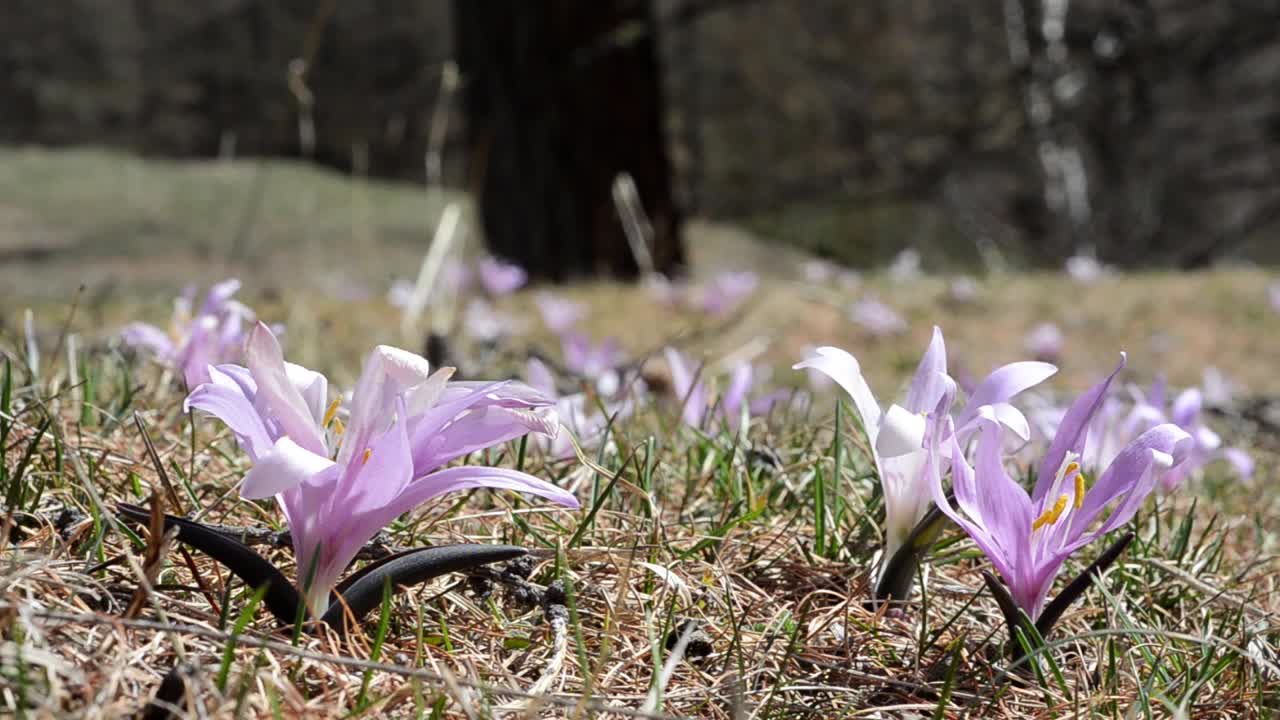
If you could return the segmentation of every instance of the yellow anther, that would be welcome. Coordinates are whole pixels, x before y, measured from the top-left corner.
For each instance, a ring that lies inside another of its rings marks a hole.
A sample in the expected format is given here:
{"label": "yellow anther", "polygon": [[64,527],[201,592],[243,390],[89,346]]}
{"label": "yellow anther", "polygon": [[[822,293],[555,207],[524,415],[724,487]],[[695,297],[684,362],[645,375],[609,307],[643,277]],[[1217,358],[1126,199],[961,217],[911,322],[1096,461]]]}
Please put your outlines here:
{"label": "yellow anther", "polygon": [[1064,469],[1063,476],[1064,478],[1069,477],[1074,473],[1080,470],[1080,466],[1078,462],[1073,461],[1067,465]]}
{"label": "yellow anther", "polygon": [[1047,525],[1050,525],[1056,522],[1065,510],[1068,502],[1068,498],[1066,494],[1060,495],[1052,509],[1046,511],[1040,516],[1034,520],[1032,528],[1033,532]]}
{"label": "yellow anther", "polygon": [[335,433],[340,436],[344,433],[345,427],[341,420],[335,419],[333,422],[333,429]]}
{"label": "yellow anther", "polygon": [[1081,472],[1076,475],[1075,482],[1074,508],[1077,510],[1081,509],[1086,489],[1086,478],[1085,473]]}
{"label": "yellow anther", "polygon": [[323,418],[323,426],[328,427],[335,418],[341,402],[341,398],[335,398],[326,411]]}
{"label": "yellow anther", "polygon": [[363,459],[363,463],[367,464],[372,454],[372,450],[368,448],[364,450]]}

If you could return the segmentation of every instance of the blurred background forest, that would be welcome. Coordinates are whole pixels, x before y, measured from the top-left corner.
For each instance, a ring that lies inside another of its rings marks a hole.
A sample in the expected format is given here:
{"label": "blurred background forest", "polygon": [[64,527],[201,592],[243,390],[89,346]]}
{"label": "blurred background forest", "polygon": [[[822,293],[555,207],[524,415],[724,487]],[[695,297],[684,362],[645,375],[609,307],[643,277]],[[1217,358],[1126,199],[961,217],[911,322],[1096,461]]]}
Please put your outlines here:
{"label": "blurred background forest", "polygon": [[[0,14],[0,144],[107,145],[153,156],[196,158],[266,156],[301,158],[347,173],[480,192],[491,248],[557,280],[564,274],[518,256],[562,246],[577,258],[610,233],[621,238],[608,181],[618,171],[632,175],[649,218],[659,270],[680,265],[679,221],[694,217],[731,221],[765,238],[859,267],[886,262],[905,247],[915,247],[929,265],[976,269],[985,263],[1054,268],[1081,251],[1120,267],[1198,268],[1226,260],[1275,261],[1280,197],[1280,3],[1273,0],[993,0],[989,2],[805,0],[631,0],[449,3],[445,0],[205,0],[8,0]],[[634,273],[615,248],[583,266],[583,272]]]}

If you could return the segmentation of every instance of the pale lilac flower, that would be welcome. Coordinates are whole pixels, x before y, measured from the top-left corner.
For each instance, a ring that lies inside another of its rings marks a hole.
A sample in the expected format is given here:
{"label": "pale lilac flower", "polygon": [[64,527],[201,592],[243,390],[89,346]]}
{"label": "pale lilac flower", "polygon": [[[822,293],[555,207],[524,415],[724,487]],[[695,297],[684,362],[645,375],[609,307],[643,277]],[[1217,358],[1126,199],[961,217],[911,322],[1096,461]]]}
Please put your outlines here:
{"label": "pale lilac flower", "polygon": [[1204,403],[1210,408],[1223,408],[1231,404],[1238,390],[1237,385],[1220,370],[1213,366],[1206,366],[1202,373],[1202,392]]}
{"label": "pale lilac flower", "polygon": [[1162,486],[1165,491],[1171,491],[1180,485],[1189,477],[1199,474],[1206,465],[1218,459],[1226,459],[1243,480],[1251,477],[1254,462],[1245,450],[1238,448],[1222,448],[1222,438],[1202,422],[1203,393],[1197,388],[1189,388],[1179,393],[1170,406],[1167,401],[1167,387],[1161,377],[1155,381],[1147,393],[1134,389],[1135,403],[1125,427],[1126,434],[1131,437],[1146,429],[1162,423],[1172,423],[1193,438],[1188,456],[1178,467],[1162,476]]}
{"label": "pale lilac flower", "polygon": [[898,334],[904,332],[907,328],[907,324],[900,314],[891,307],[872,296],[868,296],[853,305],[850,310],[851,319],[874,337],[880,337]]}
{"label": "pale lilac flower", "polygon": [[205,410],[225,422],[254,464],[242,483],[241,495],[249,500],[275,496],[288,521],[296,554],[299,579],[310,611],[318,618],[327,609],[330,590],[363,545],[395,518],[438,495],[468,488],[498,488],[533,494],[570,507],[579,507],[574,496],[538,478],[509,469],[472,466],[443,468],[449,462],[532,432],[554,435],[559,426],[551,401],[527,386],[513,382],[449,382],[452,367],[430,373],[426,359],[397,348],[379,346],[369,356],[347,407],[345,430],[338,419],[340,401],[328,405],[328,381],[323,375],[284,361],[278,342],[265,325],[257,324],[246,346],[247,367],[228,364],[210,368],[211,381],[194,388],[184,407]]}
{"label": "pale lilac flower", "polygon": [[1065,264],[1065,271],[1072,280],[1082,284],[1093,284],[1111,273],[1111,269],[1103,264],[1093,255],[1081,253],[1069,258]]}
{"label": "pale lilac flower", "polygon": [[[1040,616],[1053,583],[1064,562],[1074,551],[1130,521],[1163,473],[1183,461],[1192,438],[1175,426],[1166,423],[1150,429],[1122,450],[1093,484],[1079,465],[1088,427],[1116,373],[1077,399],[1067,413],[1040,466],[1034,489],[1030,496],[1003,467],[1001,426],[983,410],[975,466],[970,466],[959,443],[952,440],[943,448],[930,448],[927,464],[932,496],[939,507],[968,533],[1003,578],[1015,603],[1034,621]],[[944,452],[949,454],[956,506],[946,499],[940,472]],[[1113,508],[1097,526],[1090,530],[1112,504]]]}
{"label": "pale lilac flower", "polygon": [[809,283],[822,285],[831,282],[836,276],[838,269],[834,264],[826,260],[820,259],[812,259],[804,262],[801,268],[803,278]]}
{"label": "pale lilac flower", "polygon": [[980,291],[980,285],[974,278],[968,275],[963,275],[953,279],[950,283],[948,289],[950,297],[953,301],[960,303],[970,303],[977,299]]}
{"label": "pale lilac flower", "polygon": [[560,395],[557,389],[555,379],[549,368],[537,358],[531,358],[528,363],[526,376],[530,385],[548,397],[556,398],[555,409],[560,420],[570,433],[561,432],[553,437],[545,435],[538,439],[539,444],[548,455],[557,459],[575,458],[576,453],[570,432],[584,451],[597,450],[604,441],[611,422],[628,416],[634,411],[634,402],[630,396],[619,399],[607,396],[594,397],[583,392],[566,395]]}
{"label": "pale lilac flower", "polygon": [[498,297],[511,294],[525,285],[528,278],[524,269],[519,266],[487,255],[479,260],[476,267],[477,275],[484,290],[492,297]]}
{"label": "pale lilac flower", "polygon": [[[885,510],[885,548],[883,559],[887,563],[928,510],[931,499],[924,467],[927,457],[925,444],[927,421],[950,420],[956,390],[954,381],[947,373],[947,357],[942,331],[935,327],[931,341],[916,370],[903,405],[893,404],[883,413],[861,372],[857,359],[846,351],[832,347],[820,347],[812,355],[793,367],[797,369],[815,369],[829,375],[850,395],[867,436],[883,491]],[[1019,393],[1042,382],[1058,370],[1047,363],[1029,361],[1011,363],[995,370],[976,387],[964,407],[954,418],[955,431],[962,439],[976,431],[980,418],[979,410],[1005,424],[1025,441],[1030,433],[1026,418],[1007,401]],[[935,433],[931,440],[935,445],[948,439]]]}
{"label": "pale lilac flower", "polygon": [[198,310],[194,309],[195,289],[191,286],[174,303],[174,310],[168,332],[147,323],[134,322],[121,329],[121,338],[126,344],[146,350],[161,362],[181,371],[189,389],[209,380],[207,366],[239,359],[246,334],[244,323],[254,321],[254,313],[231,298],[242,286],[238,279],[228,279],[211,287]]}
{"label": "pale lilac flower", "polygon": [[414,283],[403,279],[396,279],[392,284],[387,293],[387,302],[394,307],[403,308],[409,307],[416,289]]}
{"label": "pale lilac flower", "polygon": [[582,319],[586,314],[586,306],[582,303],[571,300],[549,293],[538,293],[535,299],[535,303],[545,325],[550,330],[558,335],[562,335],[572,330]]}
{"label": "pale lilac flower", "polygon": [[921,275],[921,255],[916,249],[909,247],[899,252],[892,261],[887,270],[888,277],[897,284],[904,284],[917,280]]}
{"label": "pale lilac flower", "polygon": [[607,396],[611,396],[618,390],[620,379],[616,370],[622,359],[622,353],[615,338],[607,338],[599,343],[593,343],[582,333],[567,333],[561,337],[565,368],[580,377],[593,381],[598,391]]}
{"label": "pale lilac flower", "polygon": [[757,274],[747,271],[737,272],[727,271],[718,274],[702,288],[700,307],[703,312],[712,315],[725,315],[735,309],[757,289],[759,282]]}
{"label": "pale lilac flower", "polygon": [[732,370],[722,393],[716,402],[707,387],[707,379],[683,355],[673,348],[666,348],[665,353],[671,373],[673,391],[681,406],[682,421],[688,426],[699,429],[721,426],[732,431],[739,429],[745,412],[747,419],[767,413],[778,398],[778,393],[772,393],[753,399],[749,398],[753,385],[754,370],[748,362],[738,363]]}
{"label": "pale lilac flower", "polygon": [[1268,288],[1268,297],[1270,305],[1274,311],[1280,313],[1280,281],[1273,281]]}
{"label": "pale lilac flower", "polygon": [[505,336],[515,333],[518,328],[517,323],[507,314],[497,310],[485,300],[475,297],[468,302],[464,310],[462,326],[465,333],[476,340],[483,343],[493,343]]}
{"label": "pale lilac flower", "polygon": [[1065,338],[1059,327],[1053,323],[1045,322],[1037,325],[1028,333],[1024,341],[1024,347],[1030,354],[1038,359],[1046,361],[1055,361],[1060,357],[1065,346]]}

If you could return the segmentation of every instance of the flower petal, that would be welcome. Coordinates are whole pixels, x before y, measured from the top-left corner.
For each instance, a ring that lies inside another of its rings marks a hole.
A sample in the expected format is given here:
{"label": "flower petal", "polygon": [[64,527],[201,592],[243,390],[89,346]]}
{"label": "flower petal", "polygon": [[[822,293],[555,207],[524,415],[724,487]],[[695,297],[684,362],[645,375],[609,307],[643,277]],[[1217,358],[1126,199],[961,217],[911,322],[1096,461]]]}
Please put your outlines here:
{"label": "flower petal", "polygon": [[966,405],[957,421],[957,426],[963,426],[976,417],[978,409],[983,406],[1007,402],[1012,397],[1046,380],[1057,372],[1057,367],[1048,363],[1033,361],[1022,361],[1008,364],[996,369],[983,380],[970,396]]}
{"label": "flower petal", "polygon": [[1068,410],[1059,425],[1054,438],[1040,466],[1032,498],[1038,501],[1047,493],[1064,461],[1069,450],[1082,455],[1088,428],[1094,416],[1102,406],[1107,392],[1115,377],[1126,365],[1128,355],[1121,353],[1120,362],[1114,371],[1104,380],[1077,398]]}
{"label": "flower petal", "polygon": [[824,346],[816,349],[812,355],[801,362],[793,365],[793,369],[811,368],[826,374],[838,383],[852,398],[869,439],[874,447],[881,419],[880,408],[862,374],[859,363],[854,356],[839,348]]}
{"label": "flower petal", "polygon": [[885,412],[877,435],[875,448],[878,455],[883,459],[902,456],[922,449],[926,426],[926,420],[923,415],[911,412],[895,403]]}
{"label": "flower petal", "polygon": [[942,332],[936,325],[933,329],[932,339],[921,360],[910,384],[904,407],[913,413],[923,413],[933,411],[946,388],[940,379],[947,377],[947,360],[945,344]]}
{"label": "flower petal", "polygon": [[1173,404],[1170,420],[1175,424],[1185,429],[1190,428],[1196,421],[1202,408],[1203,402],[1201,391],[1196,388],[1189,388],[1178,395]]}
{"label": "flower petal", "polygon": [[270,450],[259,458],[244,478],[240,494],[247,499],[258,499],[270,497],[295,487],[317,474],[335,465],[332,461],[301,446],[287,436],[280,438]]}
{"label": "flower petal", "polygon": [[121,330],[120,335],[122,341],[130,346],[143,348],[158,357],[164,358],[170,356],[175,350],[173,342],[165,332],[156,326],[140,322],[135,322],[127,325]]}
{"label": "flower petal", "polygon": [[234,379],[217,367],[209,367],[211,381],[197,386],[184,401],[184,412],[189,412],[191,408],[197,408],[216,416],[234,432],[241,447],[255,463],[272,449],[273,441],[260,415],[254,407],[251,395],[247,395],[241,385]]}
{"label": "flower petal", "polygon": [[276,420],[285,434],[292,438],[298,445],[318,455],[325,456],[326,452],[319,425],[302,395],[290,379],[278,341],[267,326],[259,322],[251,333],[247,346],[246,357],[249,369],[256,383],[255,405]]}

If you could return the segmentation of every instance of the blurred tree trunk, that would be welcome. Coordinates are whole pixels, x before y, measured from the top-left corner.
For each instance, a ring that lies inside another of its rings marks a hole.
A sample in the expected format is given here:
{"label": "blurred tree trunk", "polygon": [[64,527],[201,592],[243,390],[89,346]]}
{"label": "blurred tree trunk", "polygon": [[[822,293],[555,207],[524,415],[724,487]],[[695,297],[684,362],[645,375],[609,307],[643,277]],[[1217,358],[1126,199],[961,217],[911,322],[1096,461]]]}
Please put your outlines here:
{"label": "blurred tree trunk", "polygon": [[614,203],[611,187],[619,173],[631,174],[652,227],[648,245],[655,270],[671,274],[684,262],[663,128],[664,109],[657,58],[654,14],[648,0],[597,0],[587,3],[564,0],[457,0],[453,3],[455,54],[463,74],[464,100],[475,187],[489,251],[523,265],[533,276],[556,281],[587,276],[635,277],[639,269]]}

